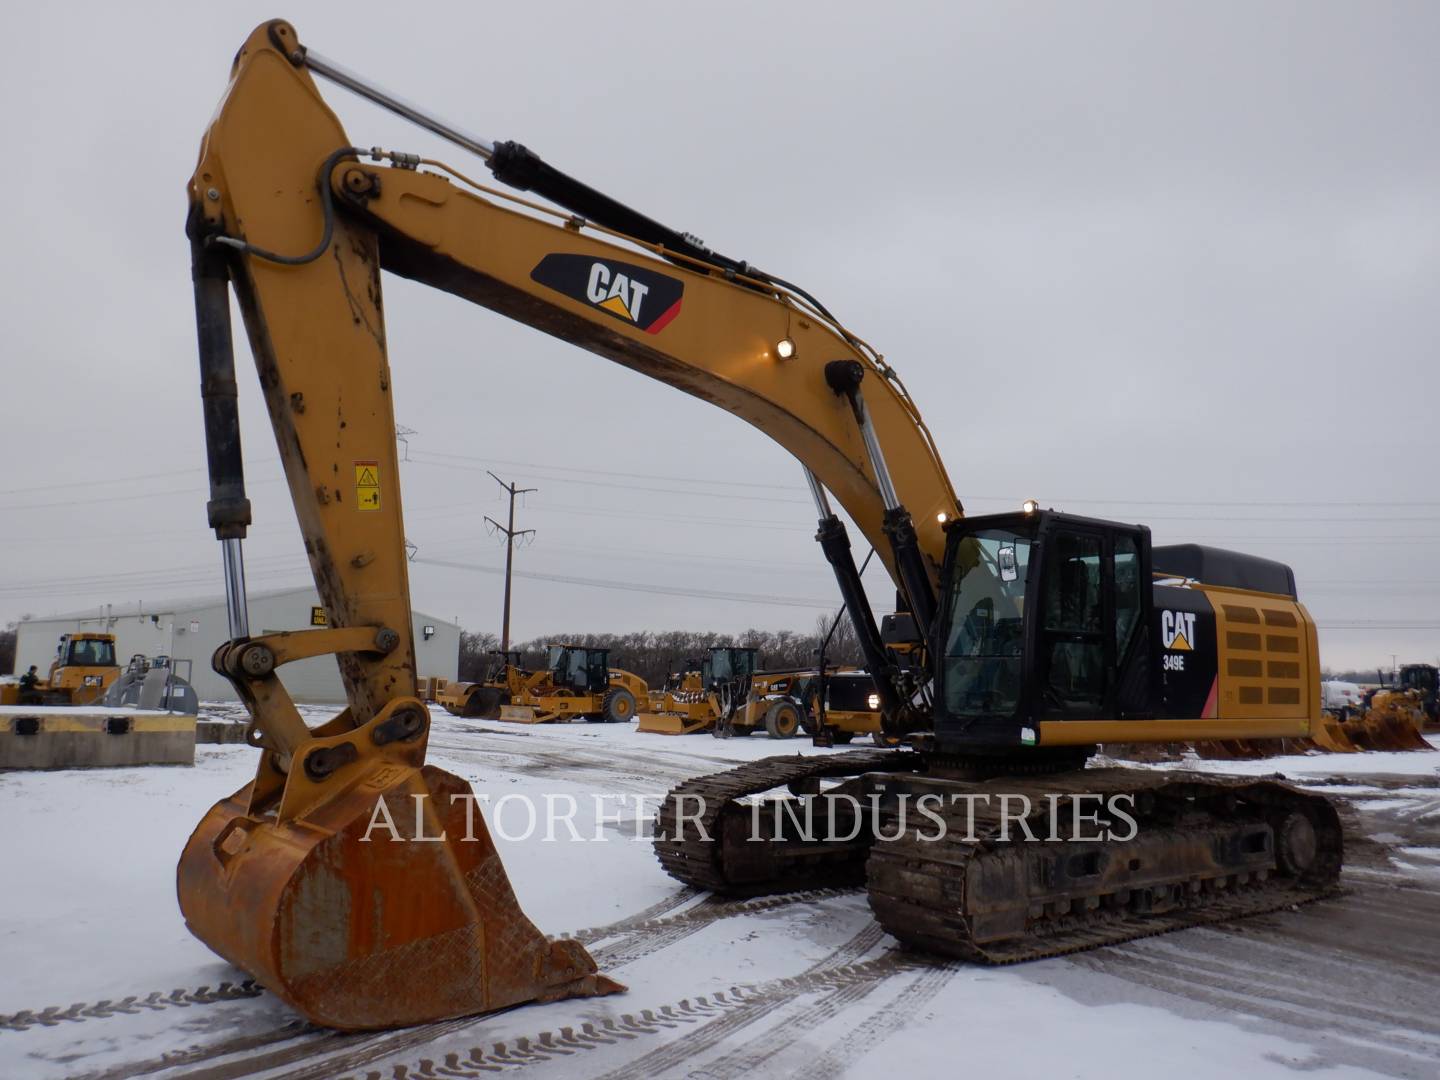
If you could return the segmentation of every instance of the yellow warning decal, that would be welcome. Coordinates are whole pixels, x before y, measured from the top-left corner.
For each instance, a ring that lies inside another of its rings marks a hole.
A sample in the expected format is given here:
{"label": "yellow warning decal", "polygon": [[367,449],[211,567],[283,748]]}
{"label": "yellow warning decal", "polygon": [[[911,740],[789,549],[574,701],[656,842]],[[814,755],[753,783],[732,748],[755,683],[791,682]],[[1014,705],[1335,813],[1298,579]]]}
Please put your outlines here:
{"label": "yellow warning decal", "polygon": [[355,461],[356,506],[360,511],[377,511],[381,509],[381,497],[378,461]]}

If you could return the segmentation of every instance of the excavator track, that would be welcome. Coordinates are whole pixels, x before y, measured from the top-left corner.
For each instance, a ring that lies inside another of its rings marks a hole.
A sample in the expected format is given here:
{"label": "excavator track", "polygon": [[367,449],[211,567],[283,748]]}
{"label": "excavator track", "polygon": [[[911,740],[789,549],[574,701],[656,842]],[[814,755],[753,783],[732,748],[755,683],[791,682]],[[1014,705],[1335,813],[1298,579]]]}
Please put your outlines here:
{"label": "excavator track", "polygon": [[[1338,815],[1329,800],[1274,781],[1122,769],[1080,769],[1060,775],[969,779],[923,770],[939,763],[912,752],[877,750],[825,756],[768,758],[680,784],[666,797],[657,820],[656,853],[665,871],[688,884],[737,897],[865,882],[879,924],[903,943],[927,952],[990,964],[1004,964],[1070,953],[1197,925],[1229,921],[1321,899],[1337,890],[1344,844]],[[846,835],[837,841],[798,833],[795,819],[739,801],[783,787],[802,798],[818,794],[820,779],[847,778],[831,792],[857,795],[864,820],[850,838],[855,811],[831,809],[822,821]],[[931,816],[915,813],[916,800],[930,795]]]}
{"label": "excavator track", "polygon": [[[1066,954],[1188,927],[1243,918],[1319,899],[1338,890],[1343,835],[1336,810],[1328,800],[1273,781],[1232,780],[1121,769],[1095,769],[1039,781],[1004,779],[976,783],[938,779],[906,787],[975,795],[973,817],[963,801],[942,814],[948,826],[941,840],[932,821],[881,833],[871,848],[866,869],[870,902],[880,924],[903,943],[925,951],[990,964],[1004,964]],[[1086,816],[1118,797],[1135,823],[1133,839],[1089,839],[1100,831],[1088,817],[1079,839],[1073,834],[1075,798]],[[1028,798],[1032,812],[1005,816],[1000,796]],[[1027,843],[1017,816],[1038,840]]]}
{"label": "excavator track", "polygon": [[[687,884],[733,896],[750,896],[812,888],[862,883],[871,830],[864,829],[854,841],[815,842],[792,838],[760,843],[750,842],[753,819],[750,810],[738,800],[781,787],[797,788],[810,782],[877,772],[909,772],[921,767],[919,754],[882,748],[819,756],[779,756],[762,759],[719,773],[699,777],[680,784],[666,796],[657,815],[655,849],[661,865],[670,875]],[[762,826],[770,818],[761,814]]]}

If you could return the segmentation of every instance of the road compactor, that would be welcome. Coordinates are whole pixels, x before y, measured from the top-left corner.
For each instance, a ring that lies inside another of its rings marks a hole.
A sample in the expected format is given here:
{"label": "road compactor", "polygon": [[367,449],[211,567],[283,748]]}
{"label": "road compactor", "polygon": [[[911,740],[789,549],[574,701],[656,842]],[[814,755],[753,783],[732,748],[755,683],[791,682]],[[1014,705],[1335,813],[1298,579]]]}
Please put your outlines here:
{"label": "road compactor", "polygon": [[458,716],[523,723],[567,722],[579,718],[595,722],[628,723],[636,718],[640,701],[649,701],[649,687],[642,678],[630,672],[609,666],[609,652],[605,649],[563,644],[547,646],[545,666],[533,672],[521,667],[518,652],[500,653],[504,661],[494,666],[481,683],[452,683],[437,699],[451,713]]}
{"label": "road compactor", "polygon": [[[902,747],[767,759],[682,785],[661,809],[656,845],[662,864],[684,882],[735,893],[867,881],[876,915],[903,942],[984,961],[1024,959],[1311,900],[1335,886],[1341,859],[1340,827],[1330,803],[1276,782],[1084,767],[1097,743],[1306,736],[1319,712],[1315,627],[1291,590],[1246,576],[1254,561],[1201,555],[1191,575],[1157,584],[1148,530],[1041,509],[966,519],[926,424],[895,369],[808,292],[748,262],[721,254],[561,172],[519,143],[486,140],[403,101],[307,47],[287,21],[260,25],[240,48],[187,192],[210,492],[208,515],[221,545],[231,639],[213,657],[248,708],[255,780],[213,806],[188,841],[177,868],[180,909],[198,937],[317,1024],[361,1030],[491,1011],[524,1002],[618,991],[579,942],[548,940],[520,909],[468,783],[425,762],[431,715],[417,695],[381,270],[450,292],[727,409],[796,456],[816,504],[818,537],[874,679],[885,734]],[[236,294],[328,626],[294,633],[251,632],[245,599],[243,541],[248,525],[228,302]],[[321,97],[318,76],[411,120],[485,162],[500,188],[429,156],[356,145]],[[287,662],[333,654],[345,684],[347,707],[313,727],[294,706],[279,675]],[[876,623],[833,498],[895,580],[900,610]],[[846,829],[816,835],[765,815],[818,810]],[[905,815],[927,796],[933,818]]]}

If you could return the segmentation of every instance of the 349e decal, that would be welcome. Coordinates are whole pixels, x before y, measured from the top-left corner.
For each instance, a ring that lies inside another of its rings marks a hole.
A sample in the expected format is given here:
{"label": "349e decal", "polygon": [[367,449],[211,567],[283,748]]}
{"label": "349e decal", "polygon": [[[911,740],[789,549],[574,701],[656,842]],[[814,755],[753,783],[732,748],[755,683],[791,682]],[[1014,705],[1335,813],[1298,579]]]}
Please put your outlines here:
{"label": "349e decal", "polygon": [[676,317],[680,310],[684,287],[683,282],[641,266],[576,254],[549,254],[530,272],[532,280],[575,300],[585,303],[651,334],[657,334]]}
{"label": "349e decal", "polygon": [[1160,612],[1161,622],[1161,644],[1166,653],[1162,659],[1162,668],[1166,671],[1184,671],[1186,666],[1184,653],[1191,652],[1195,649],[1196,625],[1196,612],[1174,611],[1166,609]]}

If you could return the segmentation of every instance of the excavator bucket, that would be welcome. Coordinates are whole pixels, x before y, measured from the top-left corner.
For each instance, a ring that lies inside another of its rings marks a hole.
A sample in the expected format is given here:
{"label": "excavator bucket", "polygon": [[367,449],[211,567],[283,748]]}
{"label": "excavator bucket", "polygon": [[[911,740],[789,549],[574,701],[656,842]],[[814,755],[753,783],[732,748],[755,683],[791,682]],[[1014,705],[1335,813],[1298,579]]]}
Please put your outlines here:
{"label": "excavator bucket", "polygon": [[287,821],[281,813],[251,811],[253,784],[213,806],[189,839],[178,868],[179,904],[192,932],[314,1023],[345,1030],[379,1029],[489,1012],[525,1002],[604,994],[624,988],[601,974],[583,945],[571,940],[550,941],[523,915],[467,782],[432,766],[414,768],[381,762],[338,795]]}

